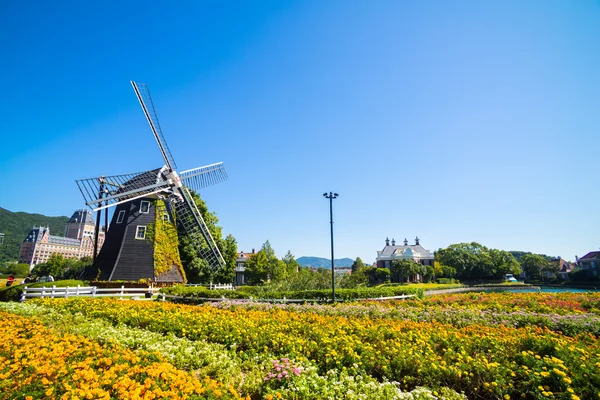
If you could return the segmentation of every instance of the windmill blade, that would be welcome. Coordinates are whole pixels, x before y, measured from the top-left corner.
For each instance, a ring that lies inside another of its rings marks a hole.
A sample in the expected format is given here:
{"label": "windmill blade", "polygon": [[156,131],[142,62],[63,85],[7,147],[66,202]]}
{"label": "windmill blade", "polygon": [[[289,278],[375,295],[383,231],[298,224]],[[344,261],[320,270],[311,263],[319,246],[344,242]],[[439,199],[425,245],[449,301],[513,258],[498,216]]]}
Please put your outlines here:
{"label": "windmill blade", "polygon": [[211,234],[188,189],[183,186],[178,189],[180,196],[173,194],[170,199],[175,204],[176,220],[178,225],[183,227],[200,257],[206,260],[213,272],[225,266],[225,262],[220,252],[216,243]]}
{"label": "windmill blade", "polygon": [[162,132],[158,119],[149,90],[146,84],[138,83],[131,81],[131,83],[153,133],[166,164],[171,171],[174,171],[177,167]]}
{"label": "windmill blade", "polygon": [[228,177],[222,162],[214,164],[189,170],[179,173],[179,176],[183,184],[195,191],[199,191],[199,190],[212,185],[225,181]]}
{"label": "windmill blade", "polygon": [[164,176],[164,168],[144,172],[112,176],[100,176],[102,177],[75,180],[85,200],[87,205],[95,211],[138,198],[165,191],[169,191],[172,183]]}

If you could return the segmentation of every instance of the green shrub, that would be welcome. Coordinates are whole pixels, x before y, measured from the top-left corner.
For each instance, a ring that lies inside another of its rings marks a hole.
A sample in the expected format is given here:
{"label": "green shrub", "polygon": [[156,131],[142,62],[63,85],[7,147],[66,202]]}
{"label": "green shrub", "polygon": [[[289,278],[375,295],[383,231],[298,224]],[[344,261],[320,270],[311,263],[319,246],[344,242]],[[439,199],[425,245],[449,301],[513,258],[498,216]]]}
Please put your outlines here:
{"label": "green shrub", "polygon": [[26,285],[28,288],[41,287],[50,287],[54,286],[59,287],[68,287],[66,286],[75,287],[78,285],[82,286],[86,286],[86,282],[77,280],[59,280],[61,281],[49,282],[31,283],[20,285],[14,285],[9,287],[5,287],[0,289],[0,301],[19,301],[24,288]]}
{"label": "green shrub", "polygon": [[451,278],[439,278],[435,281],[440,284],[451,284],[460,283],[458,280]]}
{"label": "green shrub", "polygon": [[[246,299],[250,298],[259,299],[285,299],[318,300],[326,300],[331,298],[331,289],[288,291],[273,290],[265,291],[260,287],[246,286],[236,290],[210,290],[201,286],[186,286],[180,285],[161,289],[162,293],[179,296],[199,298],[219,298],[224,297],[230,299]],[[421,289],[402,286],[396,286],[392,287],[371,287],[348,289],[340,288],[335,290],[336,300],[341,301],[350,301],[368,298],[389,297],[414,294],[419,298],[423,296],[423,290]]]}

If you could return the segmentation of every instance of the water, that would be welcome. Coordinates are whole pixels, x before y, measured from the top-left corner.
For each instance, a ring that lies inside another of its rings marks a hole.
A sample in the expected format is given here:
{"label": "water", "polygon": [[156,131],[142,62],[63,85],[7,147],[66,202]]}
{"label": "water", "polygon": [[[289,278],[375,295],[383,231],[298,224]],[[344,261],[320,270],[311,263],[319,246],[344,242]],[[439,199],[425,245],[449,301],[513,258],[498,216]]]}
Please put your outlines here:
{"label": "water", "polygon": [[577,293],[600,292],[600,288],[584,288],[586,289],[579,288],[557,287],[541,287],[540,289],[536,288],[526,289],[514,289],[508,288],[504,291],[517,292],[535,292],[556,293],[562,293],[566,292]]}

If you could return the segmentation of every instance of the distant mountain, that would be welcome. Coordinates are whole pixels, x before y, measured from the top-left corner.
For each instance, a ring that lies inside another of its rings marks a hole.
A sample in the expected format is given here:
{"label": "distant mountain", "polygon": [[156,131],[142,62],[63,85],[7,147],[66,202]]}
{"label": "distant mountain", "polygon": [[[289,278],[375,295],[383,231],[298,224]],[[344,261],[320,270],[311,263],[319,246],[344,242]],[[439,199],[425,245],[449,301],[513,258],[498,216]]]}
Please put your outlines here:
{"label": "distant mountain", "polygon": [[[326,258],[314,257],[305,256],[295,259],[299,264],[304,267],[325,268],[331,268],[331,260]],[[348,258],[343,258],[341,259],[335,259],[334,262],[335,267],[351,267],[355,260]]]}
{"label": "distant mountain", "polygon": [[65,226],[70,218],[64,216],[56,217],[49,217],[44,215],[21,212],[12,212],[0,207],[0,233],[4,233],[4,243],[0,245],[0,262],[9,261],[16,261],[19,255],[21,244],[34,225],[37,226],[49,226],[51,235],[63,236]]}

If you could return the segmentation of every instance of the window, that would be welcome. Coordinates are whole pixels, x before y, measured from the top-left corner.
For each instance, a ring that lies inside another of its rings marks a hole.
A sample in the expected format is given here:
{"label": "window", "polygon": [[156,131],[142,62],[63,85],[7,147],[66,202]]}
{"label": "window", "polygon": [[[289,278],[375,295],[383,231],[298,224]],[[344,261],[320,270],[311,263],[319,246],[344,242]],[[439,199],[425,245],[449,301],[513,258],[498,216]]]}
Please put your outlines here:
{"label": "window", "polygon": [[120,224],[121,222],[122,224],[125,214],[125,210],[121,210],[118,215],[118,217],[116,223]]}
{"label": "window", "polygon": [[149,213],[150,207],[150,202],[148,201],[141,201],[140,208],[140,213]]}
{"label": "window", "polygon": [[169,215],[166,213],[165,212],[162,216],[163,221],[167,221],[167,223],[170,219],[169,220]]}
{"label": "window", "polygon": [[145,239],[146,230],[146,226],[137,226],[136,234],[135,238],[138,239]]}

